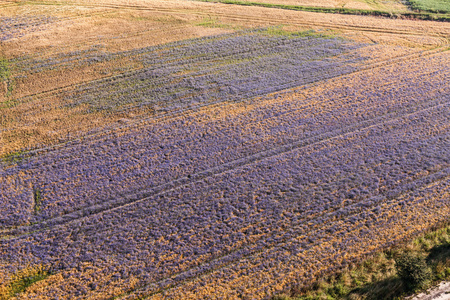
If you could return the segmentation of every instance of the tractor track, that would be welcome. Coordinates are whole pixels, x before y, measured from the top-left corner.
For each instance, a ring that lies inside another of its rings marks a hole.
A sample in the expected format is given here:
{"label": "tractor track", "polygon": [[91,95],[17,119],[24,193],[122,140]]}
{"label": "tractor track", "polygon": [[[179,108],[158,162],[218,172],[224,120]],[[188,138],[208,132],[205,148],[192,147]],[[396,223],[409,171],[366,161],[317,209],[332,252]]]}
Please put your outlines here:
{"label": "tractor track", "polygon": [[424,107],[411,107],[404,109],[400,112],[394,112],[371,119],[336,130],[308,138],[299,140],[247,156],[195,173],[182,177],[152,188],[148,190],[142,190],[137,193],[132,194],[122,195],[120,200],[115,198],[70,212],[62,216],[51,218],[33,225],[16,227],[9,229],[3,229],[0,234],[6,236],[10,239],[14,236],[23,236],[36,231],[66,224],[95,215],[123,208],[137,203],[144,202],[150,199],[193,184],[218,175],[229,172],[235,169],[272,158],[295,150],[313,145],[327,142],[331,140],[375,127],[426,111],[434,110],[439,108],[448,106],[450,99],[445,100],[447,101],[435,103],[433,100],[423,104]]}

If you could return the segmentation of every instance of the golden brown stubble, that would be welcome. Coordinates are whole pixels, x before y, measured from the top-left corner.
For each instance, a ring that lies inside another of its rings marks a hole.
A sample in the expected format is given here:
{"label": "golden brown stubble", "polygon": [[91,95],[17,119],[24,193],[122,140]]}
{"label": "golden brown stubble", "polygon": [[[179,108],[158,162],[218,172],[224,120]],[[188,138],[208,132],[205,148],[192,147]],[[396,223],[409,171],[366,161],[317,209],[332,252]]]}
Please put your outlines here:
{"label": "golden brown stubble", "polygon": [[153,111],[152,107],[137,108],[120,113],[110,114],[103,112],[91,112],[86,105],[81,105],[71,108],[65,107],[66,103],[56,96],[46,97],[43,101],[30,102],[7,109],[3,109],[1,124],[6,130],[1,134],[2,142],[2,146],[0,149],[0,156],[26,148],[43,147],[57,143],[61,143],[74,138],[82,136],[87,132],[96,129],[103,128],[112,123],[120,121],[125,118],[136,118],[151,115]]}
{"label": "golden brown stubble", "polygon": [[[217,28],[207,28],[195,26],[203,18],[187,13],[178,14],[174,11],[169,10],[145,9],[127,9],[120,7],[88,7],[72,5],[47,5],[43,4],[29,12],[25,6],[16,7],[8,12],[1,12],[5,16],[21,16],[46,14],[60,19],[56,22],[45,25],[44,29],[37,32],[30,33],[18,39],[9,40],[1,44],[2,49],[8,57],[16,57],[25,55],[38,56],[48,56],[71,51],[88,49],[93,45],[101,44],[105,47],[105,51],[113,52],[130,50],[190,38],[217,34],[230,31]],[[73,8],[79,7],[79,11],[71,12]],[[71,14],[65,13],[67,9]]]}

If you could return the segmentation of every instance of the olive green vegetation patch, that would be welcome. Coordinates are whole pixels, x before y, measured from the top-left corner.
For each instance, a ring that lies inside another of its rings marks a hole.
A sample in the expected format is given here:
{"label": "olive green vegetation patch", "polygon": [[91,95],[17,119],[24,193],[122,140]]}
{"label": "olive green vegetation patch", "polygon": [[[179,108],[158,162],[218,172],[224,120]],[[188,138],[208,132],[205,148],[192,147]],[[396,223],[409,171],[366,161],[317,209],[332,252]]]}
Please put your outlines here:
{"label": "olive green vegetation patch", "polygon": [[0,57],[0,81],[5,81],[9,79],[11,75],[10,69],[9,67],[9,63],[7,59]]}
{"label": "olive green vegetation patch", "polygon": [[0,83],[6,83],[6,96],[10,96],[13,91],[14,87],[14,81],[11,77],[11,67],[10,62],[6,59],[2,57],[0,57]]}
{"label": "olive green vegetation patch", "polygon": [[409,0],[408,3],[412,9],[422,11],[427,11],[435,13],[450,13],[450,0]]}
{"label": "olive green vegetation patch", "polygon": [[331,38],[344,39],[341,37],[331,30],[327,30],[326,32],[320,32],[312,29],[300,31],[294,31],[286,30],[283,25],[279,25],[281,26],[275,26],[269,27],[260,33],[273,36],[283,36],[295,38],[302,37],[328,38]]}
{"label": "olive green vegetation patch", "polygon": [[40,212],[41,206],[41,202],[42,198],[41,191],[38,189],[34,189],[33,195],[34,197],[34,213],[37,214]]}
{"label": "olive green vegetation patch", "polygon": [[203,18],[203,20],[195,24],[196,26],[200,26],[208,28],[219,28],[233,30],[240,30],[244,29],[244,28],[240,26],[236,26],[231,24],[228,24],[221,22],[216,18],[213,18],[209,17],[207,18]]}
{"label": "olive green vegetation patch", "polygon": [[0,155],[0,162],[1,162],[7,165],[16,164],[21,162],[26,158],[26,154],[30,152],[26,151],[18,150],[20,151],[16,151]]}
{"label": "olive green vegetation patch", "polygon": [[51,273],[48,268],[41,265],[32,267],[28,267],[21,270],[14,274],[9,282],[0,286],[0,300],[6,300],[17,296],[22,293],[26,291],[28,287],[29,287],[35,283],[45,279],[49,277]]}

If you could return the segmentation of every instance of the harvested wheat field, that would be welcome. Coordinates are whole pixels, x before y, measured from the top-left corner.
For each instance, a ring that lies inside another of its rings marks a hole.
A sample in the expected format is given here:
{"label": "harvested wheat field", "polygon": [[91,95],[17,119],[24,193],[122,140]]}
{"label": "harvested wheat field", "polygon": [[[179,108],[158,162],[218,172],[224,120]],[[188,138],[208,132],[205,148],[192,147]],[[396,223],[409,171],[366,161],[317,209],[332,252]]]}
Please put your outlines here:
{"label": "harvested wheat field", "polygon": [[[304,286],[358,262],[377,251],[390,247],[450,220],[450,25],[446,10],[417,10],[400,1],[261,1],[265,3],[374,10],[398,13],[386,18],[368,14],[318,12],[266,7],[250,3],[225,3],[173,0],[68,0],[2,1],[0,10],[0,299],[269,299],[296,286]],[[438,17],[440,21],[420,19],[424,16]]]}

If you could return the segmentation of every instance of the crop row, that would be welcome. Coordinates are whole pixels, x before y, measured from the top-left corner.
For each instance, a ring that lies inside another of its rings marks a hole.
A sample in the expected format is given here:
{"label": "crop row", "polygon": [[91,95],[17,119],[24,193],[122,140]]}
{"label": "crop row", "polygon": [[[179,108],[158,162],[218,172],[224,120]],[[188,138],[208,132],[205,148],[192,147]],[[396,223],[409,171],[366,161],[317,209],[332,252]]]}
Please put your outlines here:
{"label": "crop row", "polygon": [[[322,275],[331,273],[356,261],[363,256],[384,247],[390,246],[440,222],[448,221],[448,215],[450,211],[449,195],[450,191],[450,181],[448,177],[423,187],[415,186],[414,191],[393,199],[380,201],[378,207],[362,204],[363,210],[349,215],[341,215],[337,220],[332,218],[321,220],[318,225],[310,223],[303,225],[304,230],[297,236],[269,243],[266,247],[259,247],[256,252],[249,255],[248,249],[240,249],[239,254],[209,263],[210,270],[204,275],[205,265],[173,277],[182,279],[177,282],[173,279],[150,284],[129,296],[125,296],[119,299],[189,299],[264,298],[290,289],[293,281],[297,284],[309,285]],[[183,281],[183,276],[194,277],[194,280]]]}
{"label": "crop row", "polygon": [[[276,101],[249,109],[245,114],[238,113],[247,105],[231,105],[228,116],[223,117],[219,109],[208,109],[199,113],[170,120],[156,122],[107,135],[101,138],[88,138],[77,144],[59,149],[24,161],[15,166],[2,170],[0,179],[4,182],[0,197],[5,210],[0,216],[0,221],[5,226],[26,224],[31,218],[34,222],[56,217],[78,209],[101,203],[114,206],[132,199],[138,199],[215,173],[219,173],[294,148],[303,147],[350,132],[359,130],[416,111],[443,104],[448,100],[449,89],[442,77],[448,75],[448,71],[433,72],[443,62],[439,59],[429,58],[429,68],[419,73],[409,72],[401,73],[395,79],[398,83],[384,86],[383,91],[379,91],[380,80],[369,85],[364,90],[352,89],[344,85],[337,85],[324,92],[318,89],[318,93],[305,97],[301,91],[293,96],[298,97],[285,102],[286,94]],[[40,210],[38,214],[29,217],[29,209],[33,191],[39,191]],[[406,167],[415,169],[415,164]],[[10,211],[16,211],[13,217]],[[409,89],[414,84],[415,90]]]}
{"label": "crop row", "polygon": [[[1,241],[0,254],[3,261],[10,262],[10,272],[19,266],[16,264],[37,263],[51,266],[70,277],[80,279],[79,284],[85,284],[85,293],[106,287],[89,285],[94,277],[85,275],[91,267],[102,271],[94,276],[114,274],[113,282],[133,277],[138,279],[140,285],[148,286],[150,293],[218,268],[219,280],[226,280],[232,270],[238,276],[243,287],[249,283],[241,278],[251,269],[244,267],[252,263],[245,257],[256,256],[258,264],[252,267],[253,276],[259,272],[270,273],[271,269],[285,263],[280,257],[292,257],[328,244],[334,250],[322,250],[321,255],[344,262],[346,252],[361,239],[365,240],[388,224],[408,230],[408,223],[398,224],[393,221],[415,213],[419,218],[430,212],[429,220],[442,219],[449,210],[448,197],[427,199],[421,196],[421,190],[437,183],[448,184],[450,165],[448,151],[450,144],[449,128],[450,104],[446,102],[313,144],[276,155],[173,189],[123,207],[97,214],[56,227],[24,236]],[[305,260],[303,270],[314,272],[326,267],[319,264],[315,268]],[[258,276],[249,281],[267,288],[271,282],[257,282]],[[374,245],[387,244],[385,239],[380,238]],[[218,265],[213,263],[228,258],[229,267],[225,261]],[[283,243],[283,249],[269,250]],[[424,211],[417,211],[418,206],[424,206]],[[199,268],[196,274],[188,271]]]}

